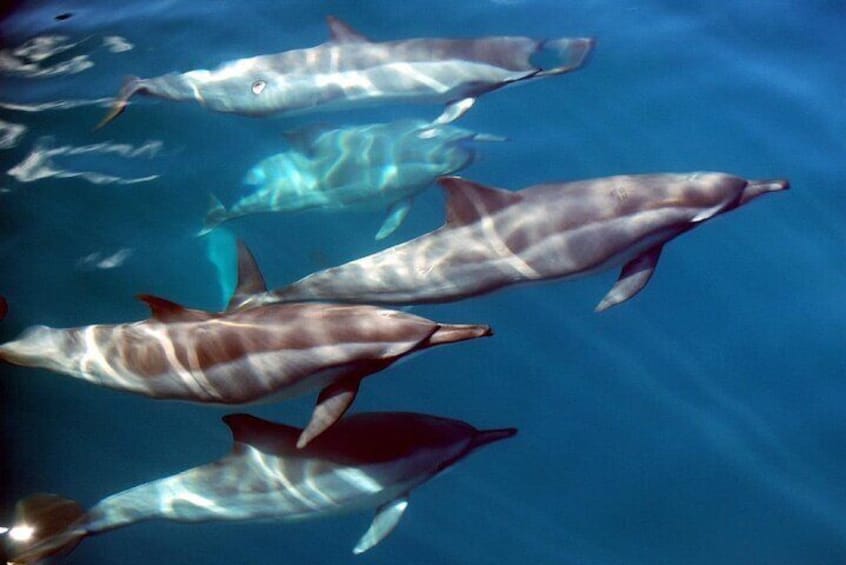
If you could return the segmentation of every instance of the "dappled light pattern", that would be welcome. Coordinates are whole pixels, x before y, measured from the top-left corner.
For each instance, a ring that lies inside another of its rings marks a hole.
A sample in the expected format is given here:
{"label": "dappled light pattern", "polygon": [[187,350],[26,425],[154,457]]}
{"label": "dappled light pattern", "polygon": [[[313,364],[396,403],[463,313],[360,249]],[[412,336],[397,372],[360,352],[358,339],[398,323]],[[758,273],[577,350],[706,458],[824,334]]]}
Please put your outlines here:
{"label": "dappled light pattern", "polygon": [[111,112],[101,121],[101,126],[117,117],[136,93],[177,101],[195,101],[214,111],[260,116],[277,113],[296,114],[345,109],[389,102],[458,103],[452,109],[448,108],[441,121],[452,121],[468,110],[476,96],[519,81],[566,73],[580,68],[594,44],[590,38],[556,39],[553,44],[558,66],[547,69],[536,68],[530,61],[532,55],[551,43],[524,37],[491,37],[480,39],[413,39],[385,42],[372,42],[340,20],[329,17],[332,40],[315,47],[247,58],[224,63],[214,70],[199,69],[181,73],[174,72],[153,78],[130,78],[118,94]]}
{"label": "dappled light pattern", "polygon": [[515,429],[478,430],[463,422],[419,414],[385,412],[350,416],[303,450],[294,445],[301,430],[245,415],[231,415],[224,418],[233,433],[234,446],[230,454],[217,461],[138,486],[103,499],[81,517],[74,511],[61,525],[53,515],[52,532],[33,542],[33,536],[49,518],[37,505],[77,507],[72,501],[53,495],[35,495],[23,501],[6,544],[16,562],[31,561],[74,546],[82,537],[151,519],[164,519],[183,522],[264,519],[291,521],[362,510],[377,510],[373,523],[354,550],[358,553],[376,545],[393,530],[405,510],[408,492],[478,448],[514,436]]}
{"label": "dappled light pattern", "polygon": [[715,215],[729,211],[759,195],[788,188],[785,180],[751,181],[721,173],[701,173],[628,175],[565,183],[539,185],[516,192],[492,188],[454,177],[441,180],[447,194],[447,222],[443,227],[415,239],[340,266],[314,273],[284,288],[254,297],[252,304],[280,301],[324,300],[390,304],[432,303],[449,301],[489,292],[514,283],[580,276],[622,265],[620,279],[596,309],[602,310],[629,299],[646,285],[657,263],[662,245]]}
{"label": "dappled light pattern", "polygon": [[60,329],[38,326],[30,327],[19,339],[0,345],[0,359],[14,364],[48,369],[107,387],[161,399],[172,399],[215,404],[246,404],[271,397],[278,400],[321,390],[313,415],[297,444],[302,447],[336,422],[354,401],[361,379],[388,366],[406,355],[434,346],[492,335],[489,326],[440,324],[412,314],[365,305],[299,304],[275,304],[248,309],[237,308],[239,299],[263,280],[245,246],[239,248],[239,284],[228,310],[219,314],[185,308],[161,298],[141,296],[152,309],[152,319],[132,323]]}
{"label": "dappled light pattern", "polygon": [[483,136],[451,125],[435,125],[422,120],[403,120],[393,122],[333,128],[314,126],[290,132],[285,136],[291,149],[266,158],[250,169],[244,180],[248,192],[227,210],[220,204],[210,210],[205,221],[206,230],[231,218],[257,213],[306,210],[312,208],[333,210],[392,207],[379,236],[386,237],[398,227],[407,213],[413,197],[434,182],[437,177],[459,171],[469,165],[474,159],[476,150],[473,142],[478,139],[498,139],[489,135]]}

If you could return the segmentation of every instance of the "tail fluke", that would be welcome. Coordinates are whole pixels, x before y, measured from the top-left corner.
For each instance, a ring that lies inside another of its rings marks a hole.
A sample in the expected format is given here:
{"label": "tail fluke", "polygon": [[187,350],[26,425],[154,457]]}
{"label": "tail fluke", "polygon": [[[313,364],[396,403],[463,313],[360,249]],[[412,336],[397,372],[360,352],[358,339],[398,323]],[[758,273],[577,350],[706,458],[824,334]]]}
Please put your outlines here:
{"label": "tail fluke", "polygon": [[54,494],[39,493],[30,496],[18,502],[15,511],[14,522],[4,535],[7,563],[22,565],[36,563],[50,556],[71,551],[87,533],[81,523],[85,513],[81,506],[74,501]]}
{"label": "tail fluke", "polygon": [[111,108],[105,117],[99,122],[95,128],[97,130],[105,126],[123,112],[128,104],[128,100],[137,92],[142,89],[140,77],[128,77],[125,81],[121,89],[115,98]]}

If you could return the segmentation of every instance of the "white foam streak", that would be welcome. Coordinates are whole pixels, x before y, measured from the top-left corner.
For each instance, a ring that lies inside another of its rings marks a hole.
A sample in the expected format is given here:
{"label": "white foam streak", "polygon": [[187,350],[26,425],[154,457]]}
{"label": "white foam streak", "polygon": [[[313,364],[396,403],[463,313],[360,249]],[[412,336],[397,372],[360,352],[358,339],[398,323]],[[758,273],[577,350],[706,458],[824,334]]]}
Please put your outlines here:
{"label": "white foam streak", "polygon": [[31,113],[49,110],[61,110],[74,109],[79,107],[96,105],[107,107],[115,100],[110,97],[105,97],[94,99],[60,100],[30,104],[0,101],[0,109]]}
{"label": "white foam streak", "polygon": [[[77,41],[70,41],[70,37],[59,35],[46,35],[33,38],[16,47],[0,49],[0,72],[27,78],[48,78],[62,75],[77,74],[93,67],[95,63],[91,60],[90,56],[98,47],[91,49],[86,53],[81,54],[50,64],[49,60],[88,41],[90,36]],[[103,36],[101,46],[112,53],[120,53],[132,50],[135,46],[120,35]]]}
{"label": "white foam streak", "polygon": [[0,120],[0,149],[7,149],[15,147],[21,138],[27,130],[27,127],[21,124],[13,123]]}
{"label": "white foam streak", "polygon": [[107,36],[103,38],[103,46],[113,53],[119,53],[128,51],[134,48],[134,45],[124,38],[120,36]]}
{"label": "white foam streak", "polygon": [[0,49],[0,72],[31,78],[45,78],[59,75],[76,74],[94,66],[88,54],[77,55],[66,60],[50,65],[45,63],[49,59],[81,44],[85,39],[78,42],[70,42],[67,37],[57,35],[36,37],[15,48]]}
{"label": "white foam streak", "polygon": [[103,252],[97,251],[79,259],[76,264],[78,268],[86,270],[101,269],[105,270],[119,267],[133,254],[133,250],[129,248],[122,248],[110,255],[107,255]]}
{"label": "white foam streak", "polygon": [[132,184],[151,181],[158,178],[159,174],[127,178],[94,171],[78,171],[63,169],[57,166],[53,158],[59,156],[67,155],[71,156],[94,153],[99,154],[116,154],[124,158],[153,157],[159,152],[163,145],[161,141],[149,141],[140,146],[107,142],[83,146],[68,146],[50,147],[51,138],[41,138],[26,158],[6,172],[20,182],[32,182],[48,178],[81,178],[94,184]]}

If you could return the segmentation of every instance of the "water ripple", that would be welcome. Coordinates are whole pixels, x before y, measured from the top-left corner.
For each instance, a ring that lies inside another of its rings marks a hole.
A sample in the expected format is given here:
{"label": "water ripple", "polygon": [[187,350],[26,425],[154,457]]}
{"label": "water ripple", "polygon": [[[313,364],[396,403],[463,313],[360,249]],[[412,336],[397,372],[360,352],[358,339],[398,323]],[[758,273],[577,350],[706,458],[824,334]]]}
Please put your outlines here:
{"label": "water ripple", "polygon": [[76,264],[77,268],[84,270],[92,270],[99,269],[104,270],[113,269],[121,266],[133,253],[132,248],[121,248],[109,255],[102,251],[96,251],[80,258]]}
{"label": "water ripple", "polygon": [[27,131],[27,127],[21,124],[13,123],[0,120],[0,149],[7,149],[15,147],[18,143],[23,135]]}
{"label": "water ripple", "polygon": [[31,104],[0,101],[0,109],[32,113],[50,110],[61,110],[72,109],[84,106],[98,105],[108,107],[114,99],[110,97],[102,97],[104,98],[90,99],[64,100],[49,101]]}
{"label": "water ripple", "polygon": [[69,37],[61,35],[45,35],[32,38],[18,46],[0,49],[0,72],[27,78],[45,78],[80,73],[94,66],[90,56],[99,46],[103,47],[112,53],[121,53],[133,49],[134,45],[121,36],[113,35],[103,36],[101,45],[91,49],[86,53],[73,56],[67,59],[51,63],[50,60],[59,55],[77,47],[94,38],[90,36],[77,41],[71,41]]}
{"label": "water ripple", "polygon": [[20,182],[32,182],[48,178],[81,178],[94,184],[131,184],[150,181],[158,178],[158,174],[129,178],[93,171],[79,171],[60,168],[52,159],[58,156],[75,156],[87,154],[116,154],[124,158],[155,157],[163,145],[161,141],[149,141],[137,147],[130,144],[121,144],[106,142],[82,146],[66,145],[52,148],[52,137],[43,137],[38,140],[28,156],[6,172]]}

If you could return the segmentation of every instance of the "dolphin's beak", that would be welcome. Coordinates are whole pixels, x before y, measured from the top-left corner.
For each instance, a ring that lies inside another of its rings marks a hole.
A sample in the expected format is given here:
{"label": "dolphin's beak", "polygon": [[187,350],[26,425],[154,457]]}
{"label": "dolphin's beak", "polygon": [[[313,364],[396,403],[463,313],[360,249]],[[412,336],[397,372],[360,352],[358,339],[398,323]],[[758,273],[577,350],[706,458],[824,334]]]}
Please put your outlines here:
{"label": "dolphin's beak", "polygon": [[775,192],[789,189],[789,181],[785,179],[771,179],[767,180],[750,180],[744,189],[738,202],[738,205],[742,205],[760,195],[770,192]]}
{"label": "dolphin's beak", "polygon": [[512,437],[516,435],[518,430],[515,428],[503,428],[505,429],[482,430],[478,432],[472,441],[471,449],[475,450],[486,445]]}

